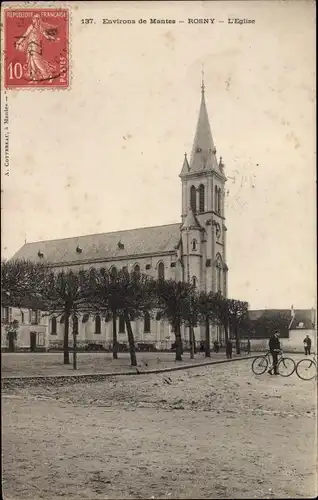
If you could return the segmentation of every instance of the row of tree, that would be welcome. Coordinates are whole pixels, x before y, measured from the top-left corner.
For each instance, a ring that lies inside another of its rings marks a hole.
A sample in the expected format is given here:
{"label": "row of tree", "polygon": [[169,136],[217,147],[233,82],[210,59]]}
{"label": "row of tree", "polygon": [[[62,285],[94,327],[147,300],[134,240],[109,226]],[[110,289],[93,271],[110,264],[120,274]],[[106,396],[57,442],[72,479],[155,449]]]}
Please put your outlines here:
{"label": "row of tree", "polygon": [[[71,270],[61,271],[54,271],[42,264],[34,264],[28,260],[2,261],[1,272],[2,301],[4,306],[19,307],[31,307],[45,312],[43,314],[60,316],[64,327],[64,363],[69,364],[69,341],[70,319],[75,326],[81,317],[84,323],[91,316],[99,315],[107,321],[112,321],[113,329],[113,357],[117,358],[118,343],[116,326],[119,314],[124,317],[128,338],[132,366],[137,366],[135,344],[131,323],[135,319],[143,317],[147,312],[152,318],[168,320],[175,334],[176,360],[182,360],[182,325],[188,327],[191,333],[190,338],[194,344],[193,328],[199,324],[205,326],[205,356],[210,357],[210,324],[218,324],[224,328],[226,340],[230,335],[236,338],[236,352],[240,352],[239,332],[248,318],[248,304],[239,300],[228,299],[217,293],[199,291],[191,284],[162,279],[155,280],[143,274],[124,270],[114,272],[103,268],[91,268],[87,270],[75,272]],[[76,331],[72,331],[74,342],[76,341]]]}

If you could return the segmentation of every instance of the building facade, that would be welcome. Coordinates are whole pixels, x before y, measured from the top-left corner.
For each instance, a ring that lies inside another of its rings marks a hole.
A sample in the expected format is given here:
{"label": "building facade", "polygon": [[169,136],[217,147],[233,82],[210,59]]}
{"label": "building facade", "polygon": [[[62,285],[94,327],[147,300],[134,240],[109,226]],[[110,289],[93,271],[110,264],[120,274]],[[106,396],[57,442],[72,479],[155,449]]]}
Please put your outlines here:
{"label": "building facade", "polygon": [[[216,150],[211,131],[206,104],[204,83],[202,83],[199,115],[190,159],[185,155],[180,175],[182,194],[181,221],[173,224],[46,241],[27,243],[14,255],[13,259],[26,259],[36,262],[46,263],[57,270],[69,269],[78,270],[94,267],[101,267],[121,269],[125,267],[129,271],[136,270],[149,276],[192,282],[199,290],[219,292],[226,296],[228,284],[228,269],[226,261],[226,232],[224,199],[226,178],[222,158],[217,159]],[[169,324],[146,317],[142,320],[136,320],[132,325],[136,342],[157,343],[172,343],[175,337]],[[112,323],[97,317],[83,323],[80,319],[78,326],[78,342],[110,342],[112,338]],[[42,325],[47,329],[45,345],[62,343],[64,327],[57,318],[45,318]],[[127,340],[123,319],[118,318],[117,332],[119,342]],[[211,341],[218,337],[222,341],[222,334],[215,326],[211,334]],[[198,326],[195,330],[196,341],[204,337],[204,331]],[[188,333],[184,330],[184,338],[188,340]]]}

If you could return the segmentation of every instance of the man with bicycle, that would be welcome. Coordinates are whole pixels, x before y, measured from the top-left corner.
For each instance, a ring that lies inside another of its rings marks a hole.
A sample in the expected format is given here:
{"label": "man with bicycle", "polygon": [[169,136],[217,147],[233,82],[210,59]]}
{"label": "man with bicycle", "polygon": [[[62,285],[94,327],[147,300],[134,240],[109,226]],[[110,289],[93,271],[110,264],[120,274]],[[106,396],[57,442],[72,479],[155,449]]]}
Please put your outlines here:
{"label": "man with bicycle", "polygon": [[276,329],[271,336],[269,340],[269,349],[272,356],[273,362],[273,366],[269,371],[268,369],[268,373],[272,375],[273,374],[272,370],[274,371],[274,375],[278,375],[278,371],[277,367],[278,361],[278,355],[281,350],[281,347],[279,338],[280,332]]}

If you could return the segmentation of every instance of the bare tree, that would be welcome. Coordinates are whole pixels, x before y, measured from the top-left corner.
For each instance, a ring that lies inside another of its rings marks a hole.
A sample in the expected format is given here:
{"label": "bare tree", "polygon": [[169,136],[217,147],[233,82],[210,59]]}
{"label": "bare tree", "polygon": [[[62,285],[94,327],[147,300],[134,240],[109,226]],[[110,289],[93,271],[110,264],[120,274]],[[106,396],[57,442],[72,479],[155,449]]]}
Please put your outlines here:
{"label": "bare tree", "polygon": [[182,361],[182,350],[181,325],[185,323],[189,318],[189,297],[191,286],[187,283],[170,280],[159,279],[155,283],[155,292],[157,300],[157,307],[159,316],[169,321],[175,334],[176,356],[176,361]]}
{"label": "bare tree", "polygon": [[59,272],[47,271],[41,282],[37,284],[38,292],[44,305],[44,310],[50,315],[56,315],[61,316],[61,321],[64,325],[64,364],[69,364],[69,335],[70,317],[77,318],[87,309],[87,305],[89,290],[88,271],[81,271],[75,274],[72,270]]}
{"label": "bare tree", "polygon": [[236,346],[236,353],[240,355],[240,327],[248,316],[248,303],[246,302],[234,299],[228,299],[229,319],[230,324],[232,332],[234,333]]}

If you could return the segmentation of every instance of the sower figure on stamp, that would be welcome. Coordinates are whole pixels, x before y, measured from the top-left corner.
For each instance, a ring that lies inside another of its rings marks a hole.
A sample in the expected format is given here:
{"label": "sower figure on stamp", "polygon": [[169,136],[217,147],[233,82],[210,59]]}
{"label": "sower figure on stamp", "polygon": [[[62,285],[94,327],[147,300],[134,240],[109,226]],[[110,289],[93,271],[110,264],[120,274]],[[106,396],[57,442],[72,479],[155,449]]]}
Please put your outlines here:
{"label": "sower figure on stamp", "polygon": [[310,355],[311,351],[311,340],[309,336],[307,334],[306,337],[305,337],[303,342],[304,344],[305,355]]}
{"label": "sower figure on stamp", "polygon": [[15,45],[17,49],[25,53],[27,58],[27,63],[24,67],[26,70],[26,78],[33,81],[38,81],[47,80],[52,81],[53,73],[55,70],[55,66],[43,59],[42,55],[43,51],[42,46],[43,37],[52,41],[59,40],[56,36],[57,32],[57,28],[49,24],[45,23],[41,20],[40,16],[36,14],[33,16],[32,23],[25,32],[18,40]]}
{"label": "sower figure on stamp", "polygon": [[[277,365],[278,363],[278,353],[281,349],[279,337],[280,333],[277,329],[272,335],[269,340],[269,349],[272,356],[273,362],[273,367],[274,375],[278,375]],[[272,375],[272,369],[271,369],[267,371],[269,372],[268,373]]]}

